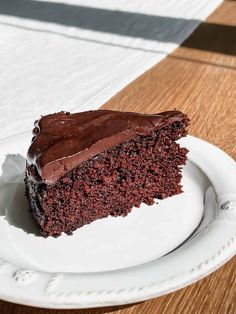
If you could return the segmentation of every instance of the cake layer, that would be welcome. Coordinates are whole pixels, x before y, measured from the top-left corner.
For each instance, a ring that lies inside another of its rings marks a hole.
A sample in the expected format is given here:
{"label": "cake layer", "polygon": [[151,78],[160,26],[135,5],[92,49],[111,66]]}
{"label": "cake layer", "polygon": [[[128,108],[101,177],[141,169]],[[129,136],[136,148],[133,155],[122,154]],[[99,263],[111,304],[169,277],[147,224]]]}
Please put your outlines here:
{"label": "cake layer", "polygon": [[171,125],[175,122],[181,122],[182,127],[186,126],[188,122],[187,116],[178,111],[170,111],[151,115],[126,112],[121,112],[106,110],[98,110],[72,114],[66,112],[62,112],[45,116],[35,122],[35,127],[33,131],[33,135],[32,143],[28,151],[27,162],[28,166],[28,174],[32,180],[39,182],[45,182],[49,184],[53,184],[62,176],[69,171],[100,153],[117,145],[135,138],[140,135],[147,135],[154,131],[160,130],[164,127]]}
{"label": "cake layer", "polygon": [[139,207],[143,202],[149,205],[153,204],[155,198],[162,199],[182,192],[181,181],[181,168],[186,162],[187,149],[180,147],[176,141],[187,133],[185,127],[188,121],[186,116],[182,115],[182,119],[177,119],[157,130],[148,131],[146,135],[138,135],[133,139],[126,141],[104,151],[84,161],[65,173],[53,184],[33,181],[29,171],[26,172],[26,193],[28,197],[33,215],[40,228],[41,233],[45,236],[58,236],[63,232],[70,234],[78,228],[95,220],[109,216],[127,215],[135,207]]}

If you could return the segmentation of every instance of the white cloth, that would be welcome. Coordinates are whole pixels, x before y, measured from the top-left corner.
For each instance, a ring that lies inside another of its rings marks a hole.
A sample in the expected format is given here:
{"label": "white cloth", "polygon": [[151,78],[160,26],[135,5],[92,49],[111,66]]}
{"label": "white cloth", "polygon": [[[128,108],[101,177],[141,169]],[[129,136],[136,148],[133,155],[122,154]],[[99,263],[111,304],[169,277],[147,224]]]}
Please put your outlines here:
{"label": "white cloth", "polygon": [[144,0],[104,0],[100,1],[92,0],[49,1],[19,0],[2,0],[0,6],[0,138],[6,137],[25,132],[32,129],[33,121],[44,114],[56,112],[63,110],[75,112],[85,110],[96,109],[129,83],[162,59],[173,50],[220,4],[222,0]]}

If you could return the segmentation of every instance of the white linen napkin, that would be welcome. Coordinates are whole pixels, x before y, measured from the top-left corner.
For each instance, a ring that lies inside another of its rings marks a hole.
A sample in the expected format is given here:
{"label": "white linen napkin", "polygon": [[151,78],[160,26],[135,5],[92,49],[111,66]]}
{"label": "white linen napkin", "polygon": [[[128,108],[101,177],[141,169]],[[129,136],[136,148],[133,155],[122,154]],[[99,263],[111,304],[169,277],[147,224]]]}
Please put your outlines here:
{"label": "white linen napkin", "polygon": [[80,0],[66,1],[2,0],[0,6],[0,138],[6,137],[25,132],[32,129],[33,121],[42,115],[63,110],[75,112],[85,110],[96,109],[129,83],[166,56],[182,43],[193,31],[222,1],[218,0],[168,0],[119,0],[112,1]]}

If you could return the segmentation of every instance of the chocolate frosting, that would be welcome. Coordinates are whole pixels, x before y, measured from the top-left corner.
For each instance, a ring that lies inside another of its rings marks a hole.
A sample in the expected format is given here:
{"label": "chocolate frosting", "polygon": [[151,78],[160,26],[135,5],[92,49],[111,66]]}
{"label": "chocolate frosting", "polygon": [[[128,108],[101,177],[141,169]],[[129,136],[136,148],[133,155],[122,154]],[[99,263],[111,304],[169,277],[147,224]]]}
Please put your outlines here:
{"label": "chocolate frosting", "polygon": [[32,165],[28,169],[36,169],[30,173],[32,178],[48,183],[53,183],[66,172],[72,169],[85,161],[106,150],[126,141],[133,139],[137,136],[149,134],[150,132],[158,130],[177,121],[186,121],[186,115],[178,111],[169,111],[157,114],[143,114],[128,112],[122,112],[106,110],[97,110],[72,114],[67,112],[61,112],[44,116],[39,120],[35,122],[35,126],[33,130],[33,139],[28,151],[27,160],[28,165]]}

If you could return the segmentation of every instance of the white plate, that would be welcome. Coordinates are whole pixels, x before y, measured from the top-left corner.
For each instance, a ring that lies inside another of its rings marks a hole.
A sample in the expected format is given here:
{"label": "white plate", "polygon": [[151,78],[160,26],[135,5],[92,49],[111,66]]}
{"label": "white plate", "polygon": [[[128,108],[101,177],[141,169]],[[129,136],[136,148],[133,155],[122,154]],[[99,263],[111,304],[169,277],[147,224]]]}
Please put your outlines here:
{"label": "white plate", "polygon": [[183,169],[183,194],[166,199],[152,206],[143,205],[139,208],[134,208],[127,217],[109,218],[97,221],[78,230],[71,236],[64,235],[58,238],[43,238],[39,236],[27,208],[27,203],[24,196],[24,186],[23,182],[25,162],[24,157],[32,135],[28,134],[0,141],[0,163],[2,167],[0,185],[0,299],[29,305],[52,308],[81,308],[114,305],[137,302],[165,294],[183,287],[200,279],[219,267],[236,253],[236,166],[234,161],[222,151],[210,144],[191,136],[181,140],[181,144],[190,149],[188,165]]}

